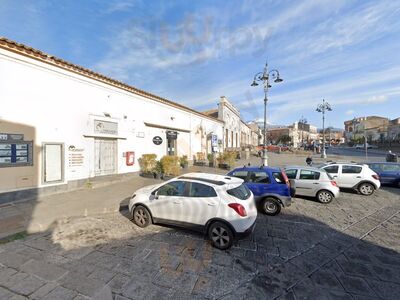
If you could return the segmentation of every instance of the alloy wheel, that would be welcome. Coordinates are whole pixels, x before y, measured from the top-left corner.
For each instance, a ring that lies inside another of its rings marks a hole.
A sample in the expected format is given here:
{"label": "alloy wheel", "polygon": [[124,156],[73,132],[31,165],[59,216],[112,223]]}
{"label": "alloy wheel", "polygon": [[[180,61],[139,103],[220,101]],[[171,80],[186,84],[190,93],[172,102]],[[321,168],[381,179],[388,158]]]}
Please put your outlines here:
{"label": "alloy wheel", "polygon": [[322,192],[319,192],[318,196],[318,200],[322,203],[328,203],[332,201],[332,196],[329,192],[325,191],[320,191]]}
{"label": "alloy wheel", "polygon": [[146,212],[141,208],[139,208],[139,209],[135,211],[135,217],[134,215],[135,221],[136,223],[142,225],[142,226],[145,225],[148,219]]}
{"label": "alloy wheel", "polygon": [[370,184],[363,184],[360,186],[360,190],[361,194],[366,195],[371,195],[374,191],[374,189],[372,185]]}
{"label": "alloy wheel", "polygon": [[230,239],[228,232],[222,227],[215,227],[211,232],[211,237],[212,241],[220,247],[222,248],[226,246],[229,243]]}

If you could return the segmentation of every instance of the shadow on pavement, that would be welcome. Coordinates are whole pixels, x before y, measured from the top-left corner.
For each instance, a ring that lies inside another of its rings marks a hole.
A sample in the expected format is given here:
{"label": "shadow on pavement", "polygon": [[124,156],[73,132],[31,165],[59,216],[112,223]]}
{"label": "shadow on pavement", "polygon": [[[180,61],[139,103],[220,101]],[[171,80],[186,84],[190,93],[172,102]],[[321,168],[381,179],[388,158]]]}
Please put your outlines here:
{"label": "shadow on pavement", "polygon": [[[81,297],[91,297],[95,299],[156,299],[225,299],[254,298],[273,299],[280,297],[287,299],[353,299],[362,298],[383,299],[397,299],[400,292],[400,272],[399,205],[378,206],[363,216],[345,221],[340,218],[334,207],[306,202],[299,203],[274,218],[259,214],[254,234],[226,252],[211,247],[209,242],[197,234],[184,230],[153,225],[143,229],[136,226],[120,213],[66,219],[55,223],[48,232],[31,235],[24,239],[0,246],[0,299],[6,299],[16,294],[38,299],[53,299]],[[365,199],[357,200],[355,208],[365,206]],[[316,217],[307,216],[311,211]],[[374,204],[373,198],[367,204]]]}

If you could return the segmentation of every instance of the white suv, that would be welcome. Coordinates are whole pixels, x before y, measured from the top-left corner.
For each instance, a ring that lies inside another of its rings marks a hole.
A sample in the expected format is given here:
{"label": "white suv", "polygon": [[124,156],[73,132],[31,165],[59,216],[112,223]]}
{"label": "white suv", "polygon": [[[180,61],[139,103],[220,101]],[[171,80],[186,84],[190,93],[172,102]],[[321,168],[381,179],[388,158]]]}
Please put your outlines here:
{"label": "white suv", "polygon": [[189,173],[160,184],[142,188],[135,192],[129,202],[129,210],[135,224],[141,227],[145,227],[152,223],[161,223],[174,225],[197,230],[207,233],[213,245],[220,249],[228,249],[233,243],[234,239],[240,238],[250,234],[253,230],[257,216],[257,211],[252,192],[247,188],[242,179],[226,176],[203,173]]}
{"label": "white suv", "polygon": [[376,173],[365,164],[341,163],[333,163],[320,167],[331,175],[336,182],[340,188],[350,188],[358,190],[361,194],[366,195],[372,195],[376,189],[379,189],[381,184],[380,185],[379,177]]}

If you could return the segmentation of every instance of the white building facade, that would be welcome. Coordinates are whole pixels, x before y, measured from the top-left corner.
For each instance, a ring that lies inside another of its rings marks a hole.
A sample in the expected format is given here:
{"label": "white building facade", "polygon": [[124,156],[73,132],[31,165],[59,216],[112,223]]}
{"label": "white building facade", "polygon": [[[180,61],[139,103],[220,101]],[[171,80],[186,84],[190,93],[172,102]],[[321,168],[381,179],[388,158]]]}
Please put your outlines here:
{"label": "white building facade", "polygon": [[206,152],[210,148],[208,135],[215,135],[220,142],[214,150],[222,152],[224,135],[222,121],[206,116],[189,108],[127,85],[20,44],[0,38],[0,91],[1,95],[0,124],[0,193],[59,185],[67,185],[74,181],[84,180],[96,176],[127,173],[139,171],[138,159],[142,154],[155,153],[160,158],[165,155],[187,156],[190,161],[197,152]]}

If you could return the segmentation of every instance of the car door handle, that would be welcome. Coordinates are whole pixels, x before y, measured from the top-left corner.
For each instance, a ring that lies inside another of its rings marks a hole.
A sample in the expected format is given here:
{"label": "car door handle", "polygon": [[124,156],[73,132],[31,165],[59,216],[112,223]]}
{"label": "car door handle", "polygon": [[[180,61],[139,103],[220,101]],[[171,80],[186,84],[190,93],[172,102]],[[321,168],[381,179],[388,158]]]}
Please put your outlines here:
{"label": "car door handle", "polygon": [[173,203],[177,204],[181,204],[182,202],[179,200],[174,200]]}
{"label": "car door handle", "polygon": [[363,178],[361,176],[357,176],[356,178]]}
{"label": "car door handle", "polygon": [[312,184],[318,185],[320,183],[314,183]]}
{"label": "car door handle", "polygon": [[215,203],[208,202],[207,205],[210,206],[215,206],[217,204]]}

